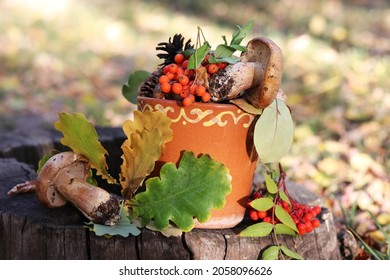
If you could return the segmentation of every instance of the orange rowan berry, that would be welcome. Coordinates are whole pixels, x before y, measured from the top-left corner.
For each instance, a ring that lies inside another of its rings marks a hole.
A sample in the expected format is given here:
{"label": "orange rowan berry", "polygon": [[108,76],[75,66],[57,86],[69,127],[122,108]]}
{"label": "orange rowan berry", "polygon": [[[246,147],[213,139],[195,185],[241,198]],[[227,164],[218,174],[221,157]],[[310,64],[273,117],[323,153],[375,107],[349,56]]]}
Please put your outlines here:
{"label": "orange rowan berry", "polygon": [[208,73],[212,74],[211,75],[216,73],[219,69],[217,65],[218,64],[210,64],[207,68]]}
{"label": "orange rowan berry", "polygon": [[198,85],[194,84],[190,87],[190,93],[194,95],[196,95],[197,91]]}
{"label": "orange rowan berry", "polygon": [[173,93],[178,94],[180,94],[182,91],[182,85],[179,83],[173,83],[172,88],[173,89],[171,89]]}
{"label": "orange rowan berry", "polygon": [[193,102],[191,98],[187,96],[187,97],[184,98],[182,102],[183,102],[183,106],[187,107],[188,106]]}
{"label": "orange rowan berry", "polygon": [[184,60],[182,63],[182,67],[183,69],[187,69],[189,61],[190,60]]}
{"label": "orange rowan berry", "polygon": [[207,54],[205,57],[204,61],[205,63],[209,63],[209,60],[210,54]]}
{"label": "orange rowan berry", "polygon": [[211,98],[211,97],[210,93],[206,92],[205,93],[201,98],[203,102],[209,102]]}
{"label": "orange rowan berry", "polygon": [[165,82],[164,84],[163,82],[160,86],[162,92],[165,93],[170,93],[171,89],[171,85],[169,83]]}
{"label": "orange rowan berry", "polygon": [[227,64],[226,62],[220,62],[222,63],[218,63],[218,68],[221,70],[225,68],[226,68]]}
{"label": "orange rowan berry", "polygon": [[178,67],[177,72],[175,74],[175,78],[177,78],[181,75],[183,75],[185,71],[182,67]]}
{"label": "orange rowan berry", "polygon": [[189,95],[189,92],[185,90],[182,90],[180,94],[180,97],[184,99],[185,98]]}
{"label": "orange rowan berry", "polygon": [[180,84],[184,85],[188,85],[189,83],[189,79],[186,75],[182,74],[183,75],[178,76],[178,80]]}
{"label": "orange rowan berry", "polygon": [[174,63],[172,63],[168,65],[169,69],[169,73],[170,72],[174,74],[177,72],[178,66],[178,65]]}
{"label": "orange rowan berry", "polygon": [[196,91],[196,95],[202,97],[206,92],[206,88],[203,86],[198,86]]}
{"label": "orange rowan berry", "polygon": [[193,101],[191,102],[195,102],[195,96],[193,94],[189,93],[187,97],[188,97]]}
{"label": "orange rowan berry", "polygon": [[165,75],[171,80],[174,79],[175,74],[171,72],[167,72]]}
{"label": "orange rowan berry", "polygon": [[174,60],[177,64],[181,64],[185,59],[184,55],[180,53],[179,53],[175,55]]}
{"label": "orange rowan berry", "polygon": [[165,74],[169,72],[169,66],[167,65],[163,67],[163,73]]}
{"label": "orange rowan berry", "polygon": [[162,75],[161,77],[160,75],[159,82],[160,84],[167,83],[169,83],[170,80],[168,76],[164,75]]}

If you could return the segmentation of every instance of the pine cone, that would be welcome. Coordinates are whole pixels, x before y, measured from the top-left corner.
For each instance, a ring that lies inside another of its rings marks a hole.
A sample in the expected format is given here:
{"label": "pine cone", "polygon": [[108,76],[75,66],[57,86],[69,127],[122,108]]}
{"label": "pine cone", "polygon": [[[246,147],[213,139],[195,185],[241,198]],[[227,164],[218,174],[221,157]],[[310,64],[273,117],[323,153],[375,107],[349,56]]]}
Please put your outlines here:
{"label": "pine cone", "polygon": [[159,69],[155,71],[141,84],[139,88],[139,96],[161,98],[161,96],[159,96],[159,91],[162,95],[161,90],[156,90],[156,89],[159,85],[159,81],[158,83],[159,77],[163,74],[162,69]]}
{"label": "pine cone", "polygon": [[194,46],[190,44],[191,40],[190,39],[184,44],[184,36],[183,38],[181,34],[175,34],[172,41],[172,38],[170,37],[168,42],[162,42],[157,45],[159,46],[155,49],[159,51],[161,50],[167,53],[160,53],[156,55],[161,59],[165,59],[163,63],[159,64],[160,66],[167,65],[174,62],[174,59],[175,55],[182,52],[184,46],[184,50],[194,48]]}

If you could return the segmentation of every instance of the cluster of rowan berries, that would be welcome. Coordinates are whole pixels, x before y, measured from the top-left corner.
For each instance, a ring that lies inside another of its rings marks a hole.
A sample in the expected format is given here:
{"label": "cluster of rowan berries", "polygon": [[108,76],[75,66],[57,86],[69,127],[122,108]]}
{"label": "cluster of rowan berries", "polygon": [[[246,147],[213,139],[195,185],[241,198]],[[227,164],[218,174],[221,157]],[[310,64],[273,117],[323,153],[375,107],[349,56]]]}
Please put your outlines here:
{"label": "cluster of rowan berries", "polygon": [[[291,199],[290,198],[291,203],[278,199],[279,200],[275,203],[281,207],[289,214],[296,225],[299,233],[301,235],[312,232],[316,228],[320,227],[320,222],[317,217],[321,212],[321,206],[311,206],[299,203]],[[249,203],[254,200],[262,197],[262,193],[258,191],[253,193],[251,197],[248,199],[247,208],[248,213],[249,217],[252,221],[261,221],[275,224],[280,222],[273,214],[273,207],[267,211],[259,211],[253,208]]]}
{"label": "cluster of rowan berries", "polygon": [[[206,102],[210,102],[211,96],[207,89],[203,79],[196,79],[197,72],[192,69],[187,69],[188,63],[188,59],[182,54],[180,53],[175,55],[174,60],[175,62],[167,65],[163,67],[163,73],[159,78],[160,91],[169,99],[182,100],[183,106],[188,106],[195,101]],[[208,60],[209,55],[208,54],[202,64],[208,72],[206,74],[208,79],[214,74],[227,66],[227,63],[209,63]],[[174,95],[173,98],[169,95]]]}

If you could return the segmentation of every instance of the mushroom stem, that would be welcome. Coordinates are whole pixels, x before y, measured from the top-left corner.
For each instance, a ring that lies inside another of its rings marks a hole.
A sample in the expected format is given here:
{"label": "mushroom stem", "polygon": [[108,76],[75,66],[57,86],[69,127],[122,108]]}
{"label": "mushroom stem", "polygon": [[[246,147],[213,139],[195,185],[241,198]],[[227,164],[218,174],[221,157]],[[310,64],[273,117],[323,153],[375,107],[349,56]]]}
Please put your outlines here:
{"label": "mushroom stem", "polygon": [[209,82],[209,91],[214,102],[222,101],[238,97],[242,94],[244,90],[260,85],[262,83],[265,71],[265,65],[257,62],[240,62],[228,66],[223,70],[219,72],[212,76]]}
{"label": "mushroom stem", "polygon": [[57,191],[77,208],[88,218],[94,223],[112,226],[116,224],[121,216],[119,214],[120,210],[120,200],[106,191],[98,187],[94,186],[83,180],[74,176],[70,173],[64,171],[56,176],[55,184]]}

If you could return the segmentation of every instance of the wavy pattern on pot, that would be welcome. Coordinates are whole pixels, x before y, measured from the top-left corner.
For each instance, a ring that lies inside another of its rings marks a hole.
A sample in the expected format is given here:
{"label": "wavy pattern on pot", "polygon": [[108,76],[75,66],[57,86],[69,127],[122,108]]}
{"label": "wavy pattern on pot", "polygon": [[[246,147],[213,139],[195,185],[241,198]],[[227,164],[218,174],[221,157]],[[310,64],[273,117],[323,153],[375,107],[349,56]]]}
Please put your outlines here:
{"label": "wavy pattern on pot", "polygon": [[[229,111],[225,111],[218,114],[214,116],[213,110],[206,110],[202,111],[201,109],[197,108],[190,110],[189,116],[184,108],[180,108],[180,111],[175,118],[171,116],[172,122],[175,123],[182,121],[183,125],[186,125],[188,121],[188,123],[197,123],[203,121],[203,126],[208,127],[215,125],[222,127],[226,126],[228,122],[227,120],[222,120],[223,117],[227,116],[231,117],[236,126],[240,121],[242,119],[246,117],[248,122],[243,123],[243,128],[248,128],[252,122],[254,118],[254,116],[243,111],[237,108],[237,115],[233,112]],[[154,107],[148,104],[142,104],[142,110],[148,109],[149,110],[158,110],[168,114],[168,112],[175,113],[175,109],[170,106],[165,107],[160,104],[156,104]],[[192,117],[195,116],[195,118]]]}

